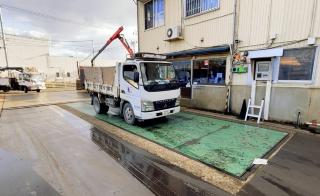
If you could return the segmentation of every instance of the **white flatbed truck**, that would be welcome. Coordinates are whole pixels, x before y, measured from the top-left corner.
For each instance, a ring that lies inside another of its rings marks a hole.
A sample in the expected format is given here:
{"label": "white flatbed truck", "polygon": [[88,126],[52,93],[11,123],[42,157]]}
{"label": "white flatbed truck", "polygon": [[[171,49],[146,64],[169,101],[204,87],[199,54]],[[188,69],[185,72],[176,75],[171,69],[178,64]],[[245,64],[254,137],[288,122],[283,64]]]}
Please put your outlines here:
{"label": "white flatbed truck", "polygon": [[[174,114],[180,112],[180,90],[178,81],[176,78],[175,71],[171,63],[155,58],[160,55],[157,55],[153,58],[147,58],[143,57],[145,54],[136,54],[142,56],[129,59],[122,63],[118,63],[115,67],[84,67],[85,81],[85,86],[92,98],[92,103],[97,114],[106,113],[110,107],[116,108],[120,108],[120,113],[128,124],[134,124],[136,120],[142,121],[145,120],[159,118]],[[147,54],[149,57],[153,54]]]}
{"label": "white flatbed truck", "polygon": [[46,88],[43,76],[39,73],[27,73],[23,71],[23,68],[19,67],[9,67],[5,68],[0,68],[0,90],[2,90],[5,92],[12,90],[24,91],[26,93],[29,91],[35,91],[39,92],[42,90],[46,89]]}

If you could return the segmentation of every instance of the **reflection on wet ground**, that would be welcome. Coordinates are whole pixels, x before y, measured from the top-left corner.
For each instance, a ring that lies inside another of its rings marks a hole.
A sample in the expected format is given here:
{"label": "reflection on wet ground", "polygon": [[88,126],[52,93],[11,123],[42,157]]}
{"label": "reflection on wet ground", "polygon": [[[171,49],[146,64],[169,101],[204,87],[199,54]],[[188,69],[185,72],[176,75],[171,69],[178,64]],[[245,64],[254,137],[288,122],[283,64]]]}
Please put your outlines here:
{"label": "reflection on wet ground", "polygon": [[[56,190],[59,194],[68,196],[107,195],[116,195],[129,196],[133,195],[146,196],[150,196],[154,194],[135,178],[131,174],[97,146],[91,139],[91,130],[92,126],[87,122],[56,106],[47,106],[22,109],[9,110],[5,110],[0,120],[0,148],[11,154],[4,154],[0,152],[0,196],[23,195],[55,195],[48,186]],[[18,158],[12,158],[11,153]]]}
{"label": "reflection on wet ground", "polygon": [[190,196],[197,195],[201,195],[205,196],[210,195],[229,195],[227,193],[183,172],[179,169],[172,166],[168,163],[140,149],[104,132],[101,131],[97,128],[92,128],[92,140],[113,157],[126,169],[149,188],[157,195],[186,195]]}
{"label": "reflection on wet ground", "polygon": [[10,109],[26,107],[50,105],[54,104],[72,102],[89,100],[89,98],[88,94],[83,92],[67,91],[55,91],[53,92],[49,91],[45,91],[40,93],[32,92],[25,94],[26,93],[10,94],[0,94],[0,104],[1,102],[1,97],[5,97],[5,101],[3,104],[3,108],[6,109]]}
{"label": "reflection on wet ground", "polygon": [[56,196],[61,195],[53,188],[41,177],[33,170],[31,161],[27,161],[25,160],[19,159],[13,155],[5,151],[0,149],[0,185],[1,195],[6,196],[14,196],[37,195]]}

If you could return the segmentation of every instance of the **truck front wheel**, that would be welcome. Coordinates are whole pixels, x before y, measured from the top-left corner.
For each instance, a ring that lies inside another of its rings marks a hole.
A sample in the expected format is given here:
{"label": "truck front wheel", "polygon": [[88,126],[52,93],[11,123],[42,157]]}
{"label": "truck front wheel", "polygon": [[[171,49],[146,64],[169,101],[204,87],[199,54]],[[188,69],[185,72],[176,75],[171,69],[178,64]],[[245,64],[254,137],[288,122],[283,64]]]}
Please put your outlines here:
{"label": "truck front wheel", "polygon": [[126,122],[127,123],[131,125],[133,125],[135,122],[135,117],[133,109],[130,103],[126,103],[123,108],[123,115],[124,119]]}
{"label": "truck front wheel", "polygon": [[97,114],[103,114],[108,112],[109,107],[107,106],[105,105],[107,104],[101,103],[100,104],[99,98],[96,96],[94,96],[93,99],[93,105],[94,109]]}

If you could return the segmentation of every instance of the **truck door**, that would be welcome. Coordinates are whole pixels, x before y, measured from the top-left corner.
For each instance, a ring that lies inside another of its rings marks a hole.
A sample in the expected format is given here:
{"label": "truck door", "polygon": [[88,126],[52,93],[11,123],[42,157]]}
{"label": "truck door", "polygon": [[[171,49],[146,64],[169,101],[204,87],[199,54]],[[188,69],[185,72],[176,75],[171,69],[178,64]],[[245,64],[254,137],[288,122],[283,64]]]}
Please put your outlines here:
{"label": "truck door", "polygon": [[31,85],[31,79],[29,74],[28,74],[22,73],[24,74],[20,74],[19,77],[19,82],[18,80],[19,86],[21,86],[30,87]]}
{"label": "truck door", "polygon": [[122,71],[120,77],[120,98],[129,102],[134,110],[136,115],[141,109],[140,102],[140,98],[139,85],[138,83],[134,81],[134,76],[135,72],[138,72],[138,68],[137,65],[131,64],[124,64],[122,67]]}

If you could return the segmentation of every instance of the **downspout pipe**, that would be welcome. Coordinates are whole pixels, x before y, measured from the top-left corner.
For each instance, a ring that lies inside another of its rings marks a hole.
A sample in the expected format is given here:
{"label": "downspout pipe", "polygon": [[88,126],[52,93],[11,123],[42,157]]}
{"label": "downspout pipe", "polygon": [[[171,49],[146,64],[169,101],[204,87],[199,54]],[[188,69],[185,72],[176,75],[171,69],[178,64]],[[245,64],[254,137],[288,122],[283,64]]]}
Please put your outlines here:
{"label": "downspout pipe", "polygon": [[138,40],[138,44],[137,49],[138,52],[142,52],[140,50],[140,24],[139,26],[140,21],[139,6],[139,1],[135,1],[137,10],[136,16],[137,14],[137,31],[138,37],[137,35]]}
{"label": "downspout pipe", "polygon": [[236,44],[237,44],[235,40],[237,39],[237,4],[237,0],[234,0],[234,4],[233,19],[233,27],[232,44],[229,44],[230,50],[230,64],[231,64],[229,76],[229,81],[227,85],[227,99],[226,110],[226,114],[230,114],[231,112],[231,100],[232,92],[231,94],[232,87],[232,83],[233,75],[232,71],[233,63],[233,56],[237,49]]}

